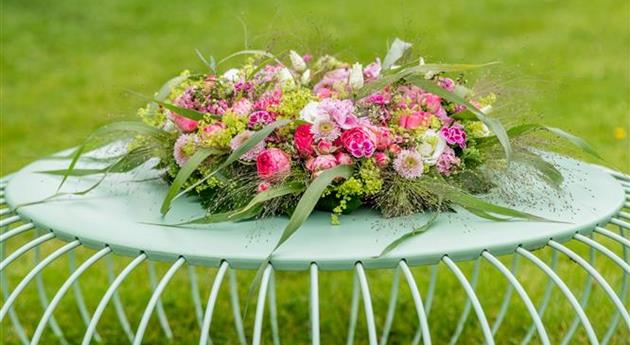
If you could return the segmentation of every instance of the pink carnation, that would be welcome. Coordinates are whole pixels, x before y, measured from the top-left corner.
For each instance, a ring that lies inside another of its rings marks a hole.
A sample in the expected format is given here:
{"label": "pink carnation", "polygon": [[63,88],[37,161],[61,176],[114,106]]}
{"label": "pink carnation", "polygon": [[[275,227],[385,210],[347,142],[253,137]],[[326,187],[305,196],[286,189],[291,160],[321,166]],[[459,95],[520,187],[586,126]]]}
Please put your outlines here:
{"label": "pink carnation", "polygon": [[372,156],[376,148],[376,136],[368,129],[360,127],[355,127],[343,133],[340,139],[345,149],[353,156],[357,158],[364,157],[368,157]]}
{"label": "pink carnation", "polygon": [[311,172],[316,173],[328,169],[335,167],[338,164],[336,158],[330,154],[322,155],[315,158],[311,158],[306,162],[306,166]]}
{"label": "pink carnation", "polygon": [[[230,142],[230,146],[233,151],[245,143],[255,132],[246,130],[240,133],[233,138]],[[241,159],[247,161],[251,161],[255,159],[264,149],[265,145],[264,141],[260,141],[262,142],[257,143],[254,147],[247,152],[241,156]]]}
{"label": "pink carnation", "polygon": [[275,120],[275,116],[273,114],[266,111],[255,111],[249,115],[248,124],[248,128],[252,128],[258,125],[262,125],[263,126],[271,123]]}
{"label": "pink carnation", "polygon": [[256,162],[258,176],[264,180],[269,180],[267,181],[276,180],[282,178],[289,174],[291,167],[291,161],[289,155],[280,149],[276,148],[271,148],[265,149],[258,155]]}
{"label": "pink carnation", "polygon": [[314,141],[313,135],[311,132],[312,124],[302,124],[295,129],[294,136],[294,145],[296,149],[300,155],[305,157],[309,157],[313,155],[314,151],[312,146]]}
{"label": "pink carnation", "polygon": [[454,125],[450,127],[444,127],[440,129],[440,134],[446,141],[450,145],[455,145],[455,144],[459,145],[462,149],[466,147],[466,141],[467,137],[466,133],[461,125]]}
{"label": "pink carnation", "polygon": [[439,172],[447,177],[451,174],[455,167],[459,166],[461,162],[460,158],[456,156],[452,148],[447,147],[444,152],[440,156],[437,161],[436,166]]}

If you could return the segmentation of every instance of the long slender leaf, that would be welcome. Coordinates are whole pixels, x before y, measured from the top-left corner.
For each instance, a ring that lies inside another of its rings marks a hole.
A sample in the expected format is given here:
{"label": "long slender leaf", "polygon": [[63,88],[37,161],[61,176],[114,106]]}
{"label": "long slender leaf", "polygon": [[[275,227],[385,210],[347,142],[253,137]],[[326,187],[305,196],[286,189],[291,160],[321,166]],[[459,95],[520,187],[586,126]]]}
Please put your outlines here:
{"label": "long slender leaf", "polygon": [[246,55],[257,55],[264,56],[270,58],[271,58],[279,64],[284,65],[281,61],[277,59],[274,55],[266,51],[262,50],[243,50],[234,53],[220,60],[216,65],[220,65],[229,60],[237,56]]}
{"label": "long slender leaf", "polygon": [[409,239],[425,232],[431,227],[437,218],[440,212],[433,212],[431,216],[427,222],[421,226],[416,228],[409,232],[404,234],[395,240],[388,244],[378,256],[384,256],[399,245],[405,241],[409,240]]}
{"label": "long slender leaf", "polygon": [[253,208],[261,204],[266,201],[279,197],[290,194],[295,194],[300,192],[304,190],[305,186],[300,182],[289,182],[276,186],[272,187],[265,191],[259,193],[243,208],[233,213],[234,214],[228,218],[231,218],[237,217],[243,213],[247,213]]}
{"label": "long slender leaf", "polygon": [[382,68],[386,70],[390,69],[392,65],[394,65],[404,54],[408,49],[412,47],[412,44],[401,40],[398,38],[396,38],[390,47],[383,61]]}
{"label": "long slender leaf", "polygon": [[520,162],[524,164],[528,165],[536,170],[548,183],[557,188],[560,186],[564,179],[560,171],[552,164],[548,162],[538,155],[531,152],[525,151],[523,152],[516,152],[514,157],[516,161]]}

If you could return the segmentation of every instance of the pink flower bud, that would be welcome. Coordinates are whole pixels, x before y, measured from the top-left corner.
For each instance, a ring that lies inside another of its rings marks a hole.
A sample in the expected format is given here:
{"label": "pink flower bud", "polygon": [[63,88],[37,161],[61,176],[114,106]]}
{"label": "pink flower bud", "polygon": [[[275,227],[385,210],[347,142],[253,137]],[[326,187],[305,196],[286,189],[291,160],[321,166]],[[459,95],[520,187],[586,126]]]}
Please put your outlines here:
{"label": "pink flower bud", "polygon": [[268,190],[270,187],[271,186],[270,183],[263,181],[264,182],[260,182],[257,187],[257,192],[259,193]]}
{"label": "pink flower bud", "polygon": [[335,155],[336,160],[339,165],[352,165],[353,163],[352,157],[349,154],[341,152],[337,152]]}
{"label": "pink flower bud", "polygon": [[389,163],[390,162],[390,158],[383,152],[378,152],[374,154],[375,161],[378,167],[382,168],[386,167]]}

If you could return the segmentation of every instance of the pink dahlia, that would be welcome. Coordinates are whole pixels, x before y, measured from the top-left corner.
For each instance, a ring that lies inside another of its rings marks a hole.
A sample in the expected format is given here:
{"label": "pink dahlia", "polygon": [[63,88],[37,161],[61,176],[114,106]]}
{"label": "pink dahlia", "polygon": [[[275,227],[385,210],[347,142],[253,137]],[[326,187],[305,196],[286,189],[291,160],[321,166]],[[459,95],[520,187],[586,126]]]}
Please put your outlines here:
{"label": "pink dahlia", "polygon": [[443,127],[440,131],[441,136],[442,136],[450,146],[455,144],[459,145],[462,149],[466,147],[466,141],[467,137],[466,133],[461,125],[454,125],[450,127]]}
{"label": "pink dahlia", "polygon": [[318,119],[317,119],[311,128],[311,132],[316,140],[324,140],[333,141],[338,138],[341,133],[341,131],[336,122],[331,119],[327,116],[322,116]]}
{"label": "pink dahlia", "polygon": [[397,156],[393,163],[394,168],[398,173],[398,174],[407,179],[414,179],[421,176],[424,171],[424,167],[421,154],[416,151],[410,150],[402,150]]}
{"label": "pink dahlia", "polygon": [[360,127],[355,127],[348,130],[343,133],[340,140],[346,150],[353,156],[357,158],[364,157],[369,157],[373,155],[376,149],[376,137],[371,130]]}
{"label": "pink dahlia", "polygon": [[451,174],[455,167],[459,166],[461,162],[460,158],[456,156],[452,148],[447,147],[437,161],[436,166],[439,172],[447,177]]}
{"label": "pink dahlia", "polygon": [[[245,143],[255,132],[246,130],[240,133],[233,138],[230,142],[230,146],[233,151]],[[257,143],[254,147],[240,157],[240,159],[247,161],[252,161],[263,151],[265,146],[264,141],[260,141],[262,142]]]}
{"label": "pink dahlia", "polygon": [[191,155],[187,151],[187,146],[192,144],[193,146],[196,141],[196,136],[192,134],[183,134],[179,136],[174,145],[173,151],[173,155],[176,162],[180,167],[186,164],[189,159]]}
{"label": "pink dahlia", "polygon": [[314,154],[313,145],[314,140],[313,135],[311,131],[312,125],[310,124],[302,124],[297,127],[294,133],[294,145],[296,149],[300,155],[305,157],[309,157]]}
{"label": "pink dahlia", "polygon": [[283,178],[284,177],[289,174],[291,167],[291,163],[290,156],[279,148],[269,148],[261,151],[256,160],[256,163],[258,176],[264,180],[271,181]]}

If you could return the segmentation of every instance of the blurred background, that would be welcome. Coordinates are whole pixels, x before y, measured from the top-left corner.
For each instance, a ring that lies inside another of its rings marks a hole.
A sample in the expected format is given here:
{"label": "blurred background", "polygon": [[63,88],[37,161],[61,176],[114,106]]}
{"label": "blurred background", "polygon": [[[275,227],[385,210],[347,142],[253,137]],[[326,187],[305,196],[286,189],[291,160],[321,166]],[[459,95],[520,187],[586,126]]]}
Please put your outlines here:
{"label": "blurred background", "polygon": [[[151,96],[167,79],[185,69],[201,71],[205,68],[195,54],[195,49],[219,59],[245,47],[278,49],[293,47],[301,53],[327,52],[349,60],[358,59],[365,63],[385,54],[388,43],[396,37],[415,42],[415,48],[428,62],[479,63],[498,60],[502,62],[501,72],[523,82],[528,110],[540,116],[545,124],[561,127],[588,140],[613,167],[630,172],[630,2],[614,0],[592,1],[518,1],[506,0],[379,1],[357,0],[331,1],[146,1],[140,0],[74,1],[2,0],[1,17],[0,174],[4,175],[17,170],[30,161],[80,143],[95,128],[112,121],[134,117],[143,100],[129,94],[128,89]],[[289,287],[279,294],[289,319],[298,304],[306,302],[307,281],[285,277]],[[285,344],[308,343],[306,325],[309,315],[303,313],[286,322]],[[507,320],[501,332],[508,335],[506,343],[519,343],[528,321]],[[186,329],[197,331],[191,316],[171,315],[181,343],[188,343]],[[432,321],[443,325],[444,342],[459,314],[456,310],[446,310]],[[332,320],[332,334],[344,334],[346,315],[341,312]],[[22,308],[25,320],[38,320],[42,310]],[[59,317],[76,324],[78,316],[70,307]],[[570,320],[550,312],[562,328],[568,327]],[[395,330],[401,338],[393,338],[394,344],[414,329],[409,327]],[[108,343],[121,334],[114,323]],[[178,295],[171,295],[166,303],[179,304]],[[148,343],[162,343],[158,331]],[[8,333],[4,339],[8,345],[17,340]],[[97,301],[103,290],[99,288],[92,293]],[[475,332],[461,343],[480,337]],[[351,277],[333,284],[351,283]],[[386,280],[378,281],[387,292]],[[585,337],[578,333],[577,344]],[[70,335],[83,332],[70,330]]]}

